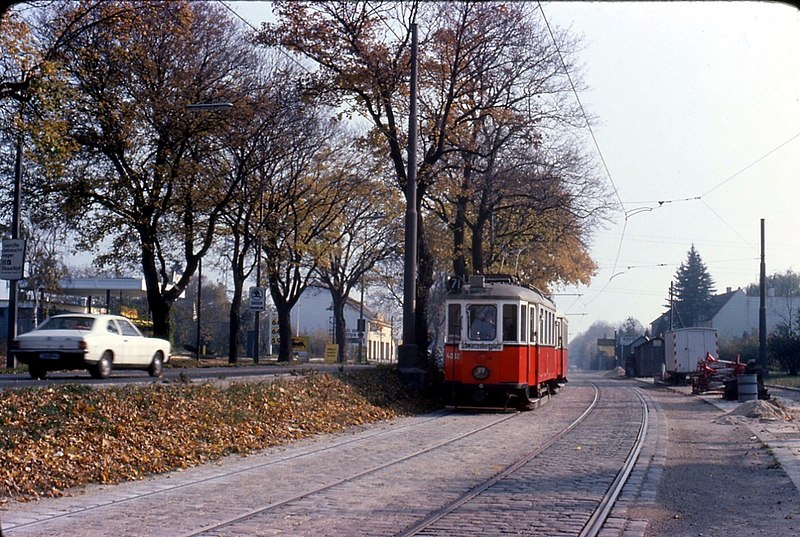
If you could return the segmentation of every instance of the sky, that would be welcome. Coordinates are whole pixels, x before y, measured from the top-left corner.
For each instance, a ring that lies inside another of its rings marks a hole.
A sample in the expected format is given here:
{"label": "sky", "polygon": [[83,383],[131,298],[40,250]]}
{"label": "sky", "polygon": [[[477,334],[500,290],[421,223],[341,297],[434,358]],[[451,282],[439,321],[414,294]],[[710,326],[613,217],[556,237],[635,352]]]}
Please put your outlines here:
{"label": "sky", "polygon": [[574,3],[544,3],[544,12],[551,24],[569,28],[584,39],[580,57],[588,90],[578,95],[586,110],[599,120],[593,131],[611,183],[623,208],[594,236],[591,251],[599,270],[591,285],[562,289],[556,301],[569,318],[572,335],[585,330],[595,321],[620,322],[631,316],[647,325],[665,310],[669,285],[694,244],[720,292],[758,282],[760,267],[760,221],[764,218],[766,274],[800,268],[800,70],[796,59],[800,49],[800,15],[794,7],[775,3]]}
{"label": "sky", "polygon": [[[787,4],[760,2],[551,2],[541,4],[548,22],[581,38],[578,54],[580,71],[571,75],[580,77],[586,87],[577,94],[588,116],[596,118],[587,134],[587,151],[594,156],[618,206],[607,222],[592,235],[591,254],[599,268],[591,284],[555,289],[554,298],[569,320],[572,336],[601,320],[616,325],[632,316],[646,326],[665,310],[670,283],[694,244],[713,279],[718,293],[759,282],[761,222],[764,218],[766,274],[800,269],[800,65],[800,12]],[[229,2],[230,7],[256,25],[269,16],[267,2]]]}
{"label": "sky", "polygon": [[[580,71],[570,73],[585,83],[577,96],[593,122],[591,134],[586,130],[586,150],[595,160],[617,206],[604,226],[593,232],[589,250],[599,269],[590,284],[554,289],[556,304],[568,317],[572,336],[584,331],[599,320],[618,325],[631,316],[646,326],[665,310],[669,285],[694,244],[720,292],[758,282],[760,266],[760,221],[765,220],[765,253],[767,273],[800,271],[800,63],[800,12],[789,4],[762,2],[582,2],[542,2],[549,25],[564,28],[582,39],[577,54]],[[257,27],[271,16],[269,1],[225,1],[227,6]]]}

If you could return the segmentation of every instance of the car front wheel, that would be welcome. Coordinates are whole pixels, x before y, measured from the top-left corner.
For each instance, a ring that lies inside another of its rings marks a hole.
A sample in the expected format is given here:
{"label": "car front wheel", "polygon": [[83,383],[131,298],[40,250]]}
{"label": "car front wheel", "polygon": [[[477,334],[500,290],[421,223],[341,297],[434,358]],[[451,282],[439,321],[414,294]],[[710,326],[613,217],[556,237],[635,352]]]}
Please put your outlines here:
{"label": "car front wheel", "polygon": [[153,357],[151,362],[148,368],[148,372],[151,377],[159,377],[162,375],[163,365],[163,355],[161,351],[157,351]]}
{"label": "car front wheel", "polygon": [[112,355],[110,351],[105,351],[98,362],[90,368],[90,374],[95,378],[104,379],[109,377],[112,369]]}

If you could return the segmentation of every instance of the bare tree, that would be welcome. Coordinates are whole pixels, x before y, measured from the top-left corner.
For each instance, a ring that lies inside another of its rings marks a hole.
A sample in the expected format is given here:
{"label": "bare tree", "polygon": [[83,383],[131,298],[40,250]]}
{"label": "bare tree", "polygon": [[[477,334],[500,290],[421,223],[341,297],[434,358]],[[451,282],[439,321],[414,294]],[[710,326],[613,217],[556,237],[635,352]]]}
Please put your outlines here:
{"label": "bare tree", "polygon": [[[338,237],[335,224],[339,220],[348,200],[356,195],[355,183],[349,179],[349,173],[336,156],[344,154],[350,141],[336,134],[334,124],[315,114],[308,116],[303,139],[296,139],[280,173],[270,184],[264,203],[264,225],[262,246],[266,259],[267,276],[271,296],[278,315],[280,340],[278,361],[290,361],[292,353],[291,324],[291,310],[314,277],[320,261],[325,259]],[[314,112],[314,108],[308,107],[306,112]]]}
{"label": "bare tree", "polygon": [[231,173],[237,177],[230,179],[238,185],[227,211],[223,213],[221,231],[226,242],[223,254],[232,273],[233,286],[230,313],[230,329],[228,350],[229,362],[233,363],[237,361],[241,323],[241,309],[245,282],[261,260],[265,217],[265,196],[280,179],[282,172],[286,167],[296,141],[306,136],[309,127],[308,114],[299,103],[302,99],[298,92],[296,73],[285,65],[265,57],[261,85],[247,101],[240,103],[240,111],[249,118],[239,124],[243,130],[231,134],[226,143],[231,156]]}
{"label": "bare tree", "polygon": [[[375,174],[373,170],[359,170],[359,166],[354,163],[350,170],[355,170],[349,180],[353,182],[353,196],[346,201],[339,219],[331,228],[336,230],[333,246],[318,264],[317,269],[320,281],[327,286],[331,294],[334,322],[335,341],[338,345],[338,362],[343,363],[347,357],[345,306],[350,293],[360,286],[362,295],[365,287],[377,280],[373,270],[378,264],[398,255],[402,239],[402,217],[396,209],[402,204],[387,204],[387,200],[397,197],[397,192],[389,188],[386,182],[369,178]],[[357,154],[350,158],[358,158]]]}

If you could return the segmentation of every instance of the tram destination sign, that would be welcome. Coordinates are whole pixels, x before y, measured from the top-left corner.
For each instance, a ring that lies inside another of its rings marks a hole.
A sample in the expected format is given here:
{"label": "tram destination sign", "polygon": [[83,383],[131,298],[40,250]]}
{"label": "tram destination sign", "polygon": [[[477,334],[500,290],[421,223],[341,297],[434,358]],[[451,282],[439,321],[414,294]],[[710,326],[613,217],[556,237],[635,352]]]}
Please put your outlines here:
{"label": "tram destination sign", "polygon": [[2,241],[2,251],[0,254],[0,279],[9,280],[19,280],[23,278],[26,241],[22,239],[6,239]]}
{"label": "tram destination sign", "polygon": [[499,342],[462,342],[458,345],[460,350],[483,351],[503,351],[503,344]]}

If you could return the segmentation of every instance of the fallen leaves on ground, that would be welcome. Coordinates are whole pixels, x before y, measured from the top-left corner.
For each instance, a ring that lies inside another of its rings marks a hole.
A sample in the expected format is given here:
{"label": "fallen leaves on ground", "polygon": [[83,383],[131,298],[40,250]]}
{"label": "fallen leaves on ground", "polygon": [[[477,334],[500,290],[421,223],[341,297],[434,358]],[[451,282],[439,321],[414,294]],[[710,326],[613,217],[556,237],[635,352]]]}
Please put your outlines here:
{"label": "fallen leaves on ground", "polygon": [[394,370],[356,371],[337,375],[313,374],[273,382],[232,384],[226,388],[209,384],[154,384],[147,387],[131,386],[98,389],[83,385],[72,385],[4,390],[0,392],[0,496],[25,500],[46,496],[61,496],[68,488],[90,483],[110,484],[205,463],[232,453],[244,454],[304,437],[432,409],[436,405],[409,392]]}

